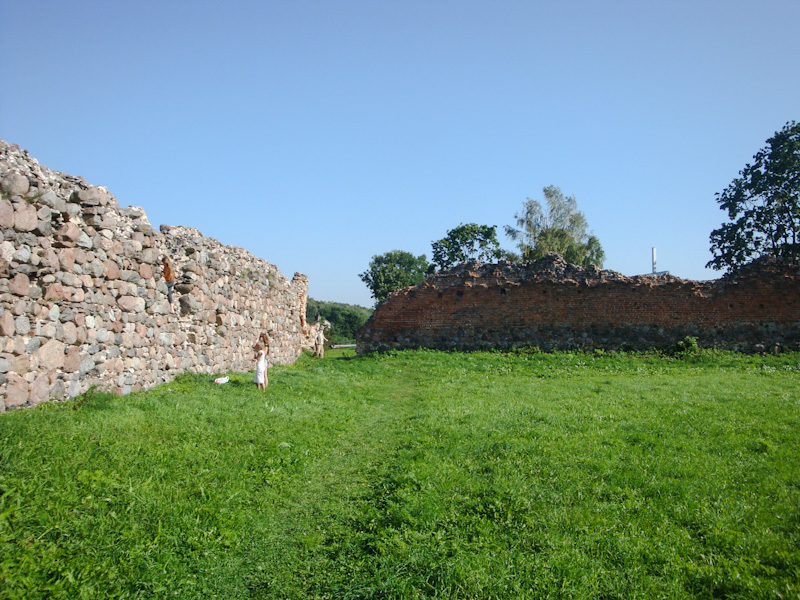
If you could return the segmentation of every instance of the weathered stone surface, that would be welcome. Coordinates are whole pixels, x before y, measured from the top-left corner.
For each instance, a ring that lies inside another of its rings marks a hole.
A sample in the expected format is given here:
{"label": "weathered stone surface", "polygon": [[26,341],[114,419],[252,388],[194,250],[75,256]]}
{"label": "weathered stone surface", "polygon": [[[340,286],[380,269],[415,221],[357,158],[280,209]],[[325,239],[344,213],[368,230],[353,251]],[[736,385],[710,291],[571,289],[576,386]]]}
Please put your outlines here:
{"label": "weathered stone surface", "polygon": [[65,357],[65,344],[57,340],[51,339],[38,349],[39,367],[45,372],[50,372],[63,368]]}
{"label": "weathered stone surface", "polygon": [[14,208],[12,203],[7,198],[0,198],[0,228],[11,228],[14,224]]}
{"label": "weathered stone surface", "polygon": [[11,261],[16,251],[16,249],[13,243],[7,240],[0,242],[0,259],[1,259],[7,262]]}
{"label": "weathered stone surface", "polygon": [[75,263],[75,253],[72,249],[66,248],[58,251],[58,258],[60,266],[62,270],[68,272],[72,270]]}
{"label": "weathered stone surface", "polygon": [[50,208],[59,213],[64,213],[66,209],[66,203],[63,198],[59,198],[52,190],[46,190],[38,199],[39,203]]}
{"label": "weathered stone surface", "polygon": [[88,189],[83,189],[76,192],[73,195],[72,201],[84,206],[99,206],[101,203],[101,194],[99,188],[95,187],[91,187]]}
{"label": "weathered stone surface", "polygon": [[202,309],[202,305],[191,295],[183,295],[179,298],[180,312],[182,316],[190,315],[198,312]]}
{"label": "weathered stone surface", "polygon": [[56,239],[61,241],[73,243],[79,238],[82,233],[77,224],[69,220],[60,227],[56,234]]}
{"label": "weathered stone surface", "polygon": [[74,322],[69,321],[62,324],[62,338],[63,342],[68,345],[72,345],[76,343],[78,339],[78,329]]}
{"label": "weathered stone surface", "polygon": [[7,382],[5,402],[5,406],[9,408],[22,406],[28,401],[29,385],[27,381],[21,376],[13,372],[9,372],[7,376]]}
{"label": "weathered stone surface", "polygon": [[26,202],[21,202],[16,205],[14,212],[14,230],[25,232],[32,231],[36,228],[38,221],[36,208],[33,205]]}
{"label": "weathered stone surface", "polygon": [[42,402],[48,401],[50,397],[50,387],[49,378],[46,373],[42,373],[35,378],[29,389],[29,403],[34,406]]}
{"label": "weathered stone surface", "polygon": [[[88,354],[81,357],[79,369],[80,375],[86,375],[94,369],[95,364],[94,360],[91,355]],[[90,348],[86,351],[88,352],[92,349]]]}
{"label": "weathered stone surface", "polygon": [[120,271],[119,267],[115,261],[110,260],[106,260],[104,263],[104,270],[105,276],[107,280],[114,280],[119,279],[120,275]]}
{"label": "weathered stone surface", "polygon": [[80,371],[81,361],[82,359],[80,349],[78,346],[71,345],[67,351],[64,360],[63,371],[67,373],[74,373]]}
{"label": "weathered stone surface", "polygon": [[30,280],[28,276],[19,272],[9,282],[9,291],[16,296],[27,296],[30,291]]}
{"label": "weathered stone surface", "polygon": [[145,306],[145,301],[143,298],[134,296],[123,296],[118,299],[117,303],[122,310],[128,312],[140,312],[144,310]]}
{"label": "weathered stone surface", "polygon": [[31,251],[29,247],[24,245],[17,248],[13,256],[12,260],[18,263],[28,263],[31,258]]}
{"label": "weathered stone surface", "polygon": [[71,202],[67,202],[65,208],[65,213],[67,218],[73,218],[78,216],[82,213],[80,204],[75,203]]}
{"label": "weathered stone surface", "polygon": [[[2,406],[30,405],[53,398],[72,398],[94,385],[122,394],[166,382],[185,369],[205,373],[252,369],[252,345],[262,330],[275,330],[270,355],[272,362],[291,363],[312,340],[304,319],[308,279],[298,273],[290,282],[273,266],[239,248],[225,246],[192,228],[164,226],[156,232],[140,207],[120,208],[114,197],[103,186],[93,187],[82,179],[52,171],[36,163],[25,152],[0,140],[0,174],[18,173],[29,182],[28,200],[16,193],[0,200],[0,387],[0,396],[12,398]],[[160,265],[162,255],[171,257],[184,293],[175,290],[174,313],[170,313]],[[217,312],[225,315],[224,326],[218,328]]]}
{"label": "weathered stone surface", "polygon": [[23,315],[16,318],[15,321],[15,326],[16,334],[22,336],[26,335],[31,331],[31,327],[29,318]]}
{"label": "weathered stone surface", "polygon": [[10,368],[9,370],[17,373],[23,375],[29,372],[30,368],[30,357],[27,353],[27,351],[24,346],[21,351],[18,347],[14,350],[17,354],[11,356],[10,361]]}
{"label": "weathered stone surface", "polygon": [[21,174],[12,172],[5,175],[0,181],[0,190],[10,196],[22,196],[26,195],[30,187],[28,179]]}
{"label": "weathered stone surface", "polygon": [[94,247],[94,243],[92,239],[86,231],[81,231],[75,243],[79,247],[87,249],[91,249]]}

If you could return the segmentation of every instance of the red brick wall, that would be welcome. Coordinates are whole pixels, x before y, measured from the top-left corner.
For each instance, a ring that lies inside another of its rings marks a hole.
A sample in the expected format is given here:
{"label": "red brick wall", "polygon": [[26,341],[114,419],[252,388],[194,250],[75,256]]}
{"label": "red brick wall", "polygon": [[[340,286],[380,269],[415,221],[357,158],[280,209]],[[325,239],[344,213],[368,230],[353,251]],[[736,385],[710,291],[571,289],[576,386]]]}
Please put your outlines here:
{"label": "red brick wall", "polygon": [[416,347],[469,349],[538,346],[546,350],[579,348],[638,349],[670,346],[687,335],[697,336],[702,345],[750,351],[779,343],[785,348],[800,347],[800,280],[797,270],[763,262],[738,278],[703,282],[679,279],[670,275],[626,277],[614,272],[569,266],[556,256],[523,265],[504,263],[493,265],[468,264],[430,277],[424,284],[396,292],[380,305],[358,336],[358,352]]}

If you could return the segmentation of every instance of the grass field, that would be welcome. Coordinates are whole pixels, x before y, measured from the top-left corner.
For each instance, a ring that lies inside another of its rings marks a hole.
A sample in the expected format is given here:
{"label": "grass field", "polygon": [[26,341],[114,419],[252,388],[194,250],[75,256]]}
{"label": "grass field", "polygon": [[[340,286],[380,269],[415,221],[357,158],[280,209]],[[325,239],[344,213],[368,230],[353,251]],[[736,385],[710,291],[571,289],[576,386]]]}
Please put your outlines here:
{"label": "grass field", "polygon": [[124,397],[99,394],[0,415],[0,598],[378,599],[399,598],[580,598],[593,599],[720,598],[753,599],[800,598],[800,354],[754,357],[708,351],[679,358],[625,354],[454,353],[412,351],[352,358],[339,351],[320,361],[304,357],[293,366],[272,368],[267,392],[257,392],[251,375],[231,373],[230,384],[213,385],[211,376],[186,376],[153,390]]}

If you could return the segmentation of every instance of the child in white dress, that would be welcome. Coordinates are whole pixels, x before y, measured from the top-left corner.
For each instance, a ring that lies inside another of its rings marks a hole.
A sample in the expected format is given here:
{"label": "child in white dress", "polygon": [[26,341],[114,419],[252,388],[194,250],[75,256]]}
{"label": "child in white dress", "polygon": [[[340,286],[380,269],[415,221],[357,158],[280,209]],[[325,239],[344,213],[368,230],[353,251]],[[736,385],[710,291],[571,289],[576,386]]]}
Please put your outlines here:
{"label": "child in white dress", "polygon": [[256,360],[255,381],[258,389],[265,390],[268,384],[267,371],[267,359],[263,348],[259,346],[257,347]]}

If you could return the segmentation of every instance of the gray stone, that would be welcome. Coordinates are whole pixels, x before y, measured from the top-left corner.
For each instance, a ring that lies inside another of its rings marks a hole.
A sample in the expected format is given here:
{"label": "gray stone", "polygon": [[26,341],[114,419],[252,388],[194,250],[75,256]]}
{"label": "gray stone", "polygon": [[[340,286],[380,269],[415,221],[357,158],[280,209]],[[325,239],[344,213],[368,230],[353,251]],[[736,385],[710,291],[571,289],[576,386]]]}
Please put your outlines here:
{"label": "gray stone", "polygon": [[52,217],[52,213],[51,209],[47,206],[40,206],[37,211],[37,218],[42,221],[50,221]]}
{"label": "gray stone", "polygon": [[39,337],[32,337],[26,345],[26,351],[28,354],[32,354],[40,348],[43,340]]}
{"label": "gray stone", "polygon": [[69,398],[74,398],[80,395],[84,390],[82,386],[81,382],[76,380],[77,381],[70,381],[67,385],[66,393]]}
{"label": "gray stone", "polygon": [[183,295],[179,297],[180,312],[182,316],[186,316],[194,314],[200,312],[202,309],[202,305],[191,295]]}
{"label": "gray stone", "polygon": [[75,242],[77,246],[87,249],[92,249],[94,246],[93,242],[90,236],[86,232],[82,231]]}
{"label": "gray stone", "polygon": [[60,317],[60,307],[55,304],[48,310],[48,318],[52,321],[58,321]]}
{"label": "gray stone", "polygon": [[15,319],[15,330],[17,335],[23,336],[28,334],[31,330],[31,326],[29,318],[25,315],[21,315]]}
{"label": "gray stone", "polygon": [[28,191],[30,187],[29,180],[24,175],[17,173],[9,173],[0,180],[0,189],[6,194],[10,196],[24,196]]}
{"label": "gray stone", "polygon": [[105,273],[105,265],[102,260],[98,259],[94,259],[87,265],[85,265],[87,272],[97,278],[102,277]]}
{"label": "gray stone", "polygon": [[52,223],[48,220],[38,220],[36,225],[33,231],[38,235],[45,238],[51,235],[53,230]]}
{"label": "gray stone", "polygon": [[38,199],[39,203],[50,208],[58,213],[63,213],[66,208],[66,202],[55,194],[52,190],[46,190]]}
{"label": "gray stone", "polygon": [[67,218],[72,218],[76,217],[81,214],[82,210],[80,205],[72,202],[67,202],[65,205],[65,209],[61,214],[66,214]]}
{"label": "gray stone", "polygon": [[86,356],[82,358],[80,364],[80,368],[79,368],[81,375],[85,375],[94,369],[95,364],[93,358],[90,356]]}
{"label": "gray stone", "polygon": [[16,251],[13,256],[13,260],[20,263],[28,263],[31,258],[31,249],[27,246],[20,246]]}

